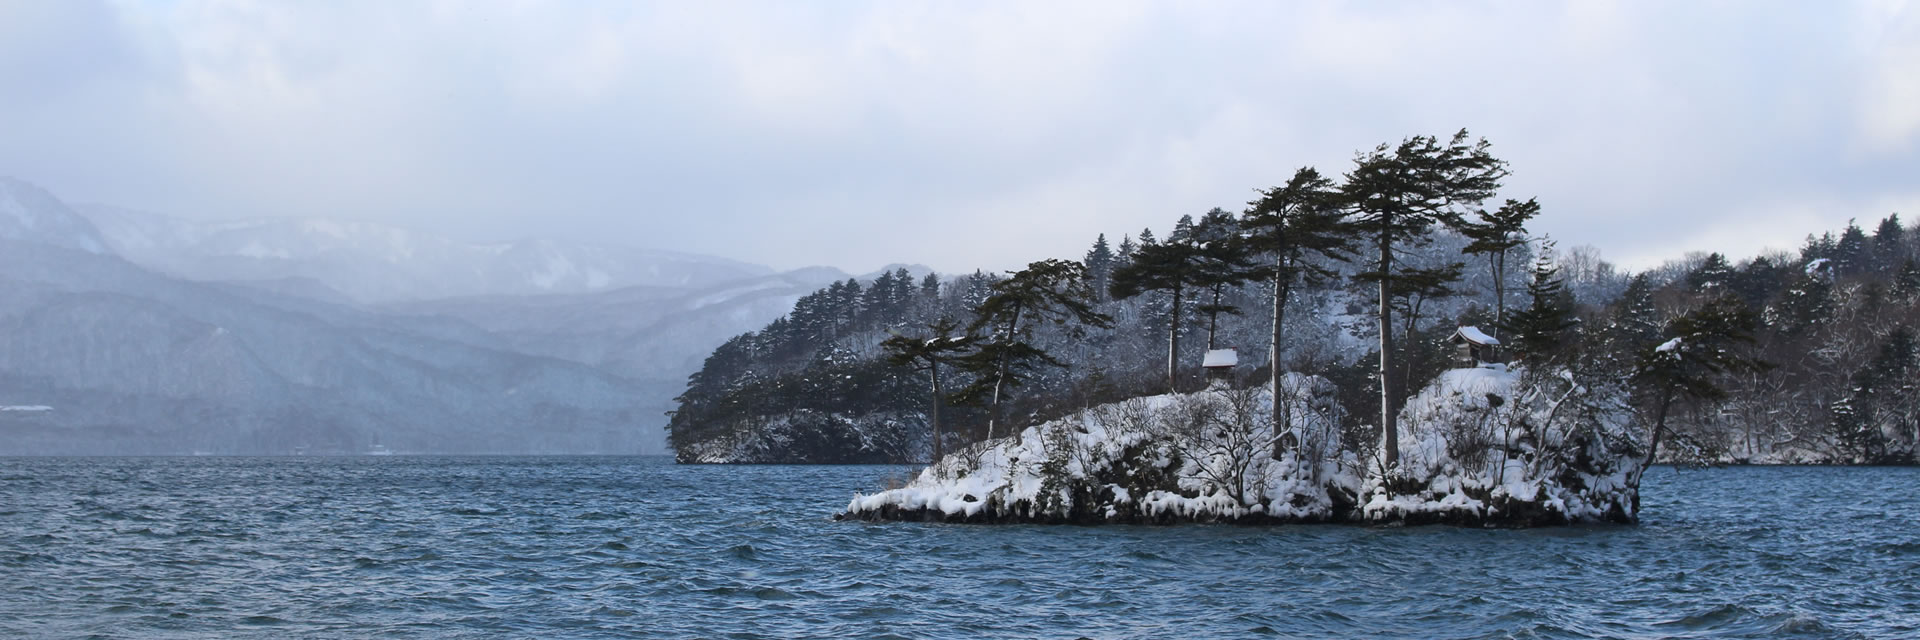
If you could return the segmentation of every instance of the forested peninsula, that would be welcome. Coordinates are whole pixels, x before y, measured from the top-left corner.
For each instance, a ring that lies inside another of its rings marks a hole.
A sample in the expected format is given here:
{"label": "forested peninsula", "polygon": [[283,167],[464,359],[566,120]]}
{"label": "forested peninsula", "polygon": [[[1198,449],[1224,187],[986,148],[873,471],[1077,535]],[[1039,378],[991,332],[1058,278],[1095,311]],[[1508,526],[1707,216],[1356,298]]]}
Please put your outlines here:
{"label": "forested peninsula", "polygon": [[1331,521],[1532,525],[1636,519],[1640,474],[1653,463],[1913,464],[1920,435],[1920,349],[1913,332],[1920,315],[1920,232],[1891,214],[1872,225],[1810,235],[1800,250],[1736,258],[1697,252],[1637,274],[1618,269],[1587,246],[1568,249],[1527,229],[1553,205],[1500,193],[1509,166],[1464,130],[1452,136],[1416,136],[1363,151],[1339,174],[1302,167],[1234,212],[1220,207],[1178,219],[1162,238],[1150,229],[1096,240],[1080,259],[1041,259],[1018,271],[949,277],[900,269],[837,283],[801,298],[786,317],[727,341],[691,376],[667,429],[682,463],[931,463],[910,486],[854,499],[843,517],[991,522]]}

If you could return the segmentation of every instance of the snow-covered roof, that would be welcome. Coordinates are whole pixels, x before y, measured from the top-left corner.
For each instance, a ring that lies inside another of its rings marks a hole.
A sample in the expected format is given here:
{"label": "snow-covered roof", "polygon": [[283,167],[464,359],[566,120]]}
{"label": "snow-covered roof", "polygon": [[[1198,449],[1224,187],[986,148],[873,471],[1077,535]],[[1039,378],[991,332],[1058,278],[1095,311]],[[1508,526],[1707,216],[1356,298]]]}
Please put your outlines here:
{"label": "snow-covered roof", "polygon": [[1231,367],[1237,366],[1238,361],[1236,349],[1217,349],[1207,351],[1203,364],[1203,368]]}
{"label": "snow-covered roof", "polygon": [[1457,329],[1456,335],[1470,342],[1481,345],[1490,345],[1495,346],[1500,345],[1500,341],[1480,331],[1477,327],[1471,326],[1462,326]]}

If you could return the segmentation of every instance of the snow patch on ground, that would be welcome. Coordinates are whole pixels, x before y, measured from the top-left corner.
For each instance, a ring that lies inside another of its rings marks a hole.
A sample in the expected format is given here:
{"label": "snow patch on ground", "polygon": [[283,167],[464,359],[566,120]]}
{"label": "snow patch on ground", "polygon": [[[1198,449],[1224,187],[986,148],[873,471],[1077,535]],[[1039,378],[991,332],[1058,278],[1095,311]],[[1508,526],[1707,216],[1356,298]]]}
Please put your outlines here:
{"label": "snow patch on ground", "polygon": [[853,498],[840,517],[853,519],[1081,523],[1122,522],[1343,522],[1525,526],[1633,520],[1637,455],[1623,434],[1627,412],[1613,390],[1593,390],[1573,382],[1572,376],[1535,376],[1498,369],[1464,369],[1447,372],[1407,404],[1402,416],[1401,464],[1389,472],[1381,471],[1377,456],[1363,456],[1341,443],[1340,410],[1330,381],[1291,373],[1281,381],[1280,419],[1275,420],[1271,393],[1265,388],[1144,397],[1097,407],[1029,428],[1007,438],[976,444],[932,464],[906,487]]}

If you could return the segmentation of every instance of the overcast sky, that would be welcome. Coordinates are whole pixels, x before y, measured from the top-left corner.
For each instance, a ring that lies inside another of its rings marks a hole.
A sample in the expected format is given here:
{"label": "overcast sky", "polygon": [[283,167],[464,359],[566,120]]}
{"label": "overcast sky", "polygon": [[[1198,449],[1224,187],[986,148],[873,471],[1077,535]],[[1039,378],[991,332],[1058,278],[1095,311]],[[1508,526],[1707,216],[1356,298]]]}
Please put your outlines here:
{"label": "overcast sky", "polygon": [[1591,243],[1616,262],[1643,267],[1692,249],[1748,254],[1767,246],[1796,248],[1805,233],[1896,213],[1920,217],[1920,9],[1907,2],[1390,3],[870,2],[328,2],[0,0],[0,173],[34,181],[71,201],[104,202],[204,220],[302,215],[372,220],[483,241],[539,236],[708,253],[786,268],[823,263],[858,272],[892,262],[919,262],[946,271],[1013,268],[1033,259],[1080,256],[1098,232],[1117,237],[1218,206],[1234,210],[1302,165],[1345,172],[1355,151],[1410,135],[1472,130],[1513,165],[1504,196],[1540,198],[1545,212],[1534,226],[1568,246]]}

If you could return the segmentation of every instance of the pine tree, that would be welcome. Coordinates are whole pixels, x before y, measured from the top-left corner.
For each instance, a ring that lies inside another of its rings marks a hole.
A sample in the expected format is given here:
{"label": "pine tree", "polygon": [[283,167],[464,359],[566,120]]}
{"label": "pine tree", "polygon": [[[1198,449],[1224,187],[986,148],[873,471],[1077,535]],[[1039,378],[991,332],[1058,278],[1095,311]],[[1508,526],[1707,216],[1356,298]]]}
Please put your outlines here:
{"label": "pine tree", "polygon": [[1286,306],[1295,284],[1317,285],[1337,277],[1337,272],[1320,264],[1317,260],[1348,260],[1353,252],[1353,238],[1332,182],[1312,167],[1303,167],[1284,185],[1262,191],[1243,216],[1242,225],[1247,229],[1251,249],[1267,256],[1269,263],[1266,268],[1274,286],[1270,362],[1273,415],[1284,416],[1281,388],[1285,360],[1283,333]]}
{"label": "pine tree", "polygon": [[1749,305],[1757,308],[1767,303],[1772,296],[1784,286],[1785,277],[1784,269],[1765,256],[1760,256],[1749,262],[1732,277],[1731,290]]}
{"label": "pine tree", "polygon": [[925,308],[932,308],[932,303],[939,301],[941,290],[941,282],[938,274],[930,272],[920,281],[919,294],[921,300],[929,305]]}
{"label": "pine tree", "polygon": [[1873,254],[1878,270],[1890,269],[1902,263],[1907,257],[1905,249],[1905,230],[1900,222],[1897,214],[1892,214],[1881,221],[1873,237]]}
{"label": "pine tree", "polygon": [[1491,156],[1486,141],[1470,142],[1464,129],[1444,143],[1427,135],[1407,139],[1395,148],[1384,144],[1358,158],[1340,191],[1353,212],[1355,227],[1377,252],[1376,260],[1356,278],[1377,284],[1380,362],[1383,463],[1388,470],[1397,466],[1399,451],[1395,407],[1398,391],[1392,383],[1393,331],[1391,292],[1404,275],[1396,268],[1394,253],[1400,244],[1422,244],[1428,240],[1432,226],[1442,223],[1459,225],[1458,208],[1472,206],[1493,197],[1506,173],[1505,163]]}
{"label": "pine tree", "polygon": [[1100,301],[1108,300],[1111,275],[1115,267],[1115,257],[1106,240],[1104,234],[1099,234],[1091,249],[1087,252],[1084,261],[1095,294]]}
{"label": "pine tree", "polygon": [[1151,233],[1142,231],[1143,242],[1135,251],[1131,262],[1112,275],[1111,294],[1114,299],[1128,299],[1149,292],[1164,292],[1169,299],[1167,377],[1169,392],[1177,391],[1180,320],[1188,291],[1196,285],[1196,266],[1202,260],[1199,247],[1190,241],[1190,234],[1175,233],[1166,243],[1149,243]]}
{"label": "pine tree", "polygon": [[1897,301],[1909,304],[1920,298],[1920,264],[1912,259],[1906,259],[1893,279],[1892,288],[1893,297]]}
{"label": "pine tree", "polygon": [[1539,204],[1533,198],[1523,203],[1509,198],[1503,206],[1491,213],[1483,209],[1478,212],[1479,221],[1462,225],[1461,233],[1472,241],[1461,252],[1470,255],[1486,255],[1494,289],[1496,338],[1501,338],[1497,329],[1506,323],[1505,305],[1506,299],[1507,259],[1510,252],[1526,242],[1526,222],[1540,214]]}
{"label": "pine tree", "polygon": [[1093,309],[1094,294],[1087,283],[1084,266],[1077,262],[1054,259],[1030,263],[1028,267],[993,285],[993,294],[975,309],[976,318],[969,331],[990,330],[964,366],[975,375],[976,382],[961,395],[970,399],[988,399],[988,439],[994,435],[1003,391],[1010,386],[1017,386],[1035,362],[1058,366],[1065,365],[1031,343],[1031,325],[1041,322],[1067,323],[1074,322],[1099,327],[1110,326],[1112,318]]}
{"label": "pine tree", "polygon": [[1641,353],[1659,342],[1663,325],[1653,301],[1654,292],[1649,277],[1643,273],[1633,277],[1609,316],[1607,327],[1601,332],[1603,368],[1610,372],[1623,375],[1630,372],[1636,360]]}
{"label": "pine tree", "polygon": [[1837,306],[1833,298],[1832,283],[1815,269],[1812,273],[1804,273],[1795,277],[1780,298],[1774,323],[1779,326],[1781,333],[1790,337],[1801,337],[1809,334],[1815,329],[1825,325],[1831,318]]}
{"label": "pine tree", "polygon": [[974,336],[957,333],[959,325],[950,318],[943,318],[926,326],[927,333],[922,336],[911,336],[896,332],[881,345],[888,355],[888,362],[895,366],[908,366],[928,372],[931,386],[929,418],[933,462],[938,462],[944,455],[941,413],[945,393],[941,376],[941,367],[961,359],[975,340]]}
{"label": "pine tree", "polygon": [[[1920,343],[1909,328],[1898,327],[1883,341],[1874,358],[1853,374],[1849,391],[1832,405],[1829,428],[1842,449],[1857,462],[1872,464],[1887,464],[1913,458],[1913,442],[1920,441],[1920,431],[1915,431],[1915,419],[1920,416],[1920,406],[1915,397],[1916,378],[1920,378]],[[1905,443],[1906,450],[1897,452],[1892,437],[1906,438],[1911,433],[1915,439]]]}
{"label": "pine tree", "polygon": [[1716,252],[1709,254],[1700,265],[1687,274],[1687,284],[1697,291],[1717,293],[1724,291],[1732,284],[1735,278],[1735,271],[1723,254]]}
{"label": "pine tree", "polygon": [[965,279],[961,298],[961,302],[968,310],[977,309],[992,295],[993,291],[994,278],[980,270],[976,271]]}
{"label": "pine tree", "polygon": [[1840,275],[1856,275],[1865,271],[1870,259],[1867,237],[1859,226],[1851,219],[1840,237],[1833,258],[1836,264],[1836,269]]}
{"label": "pine tree", "polygon": [[[1455,262],[1436,267],[1402,268],[1392,282],[1389,292],[1389,308],[1398,314],[1400,325],[1397,330],[1404,340],[1395,340],[1401,350],[1394,354],[1400,364],[1393,369],[1393,388],[1406,390],[1415,388],[1414,382],[1429,380],[1443,369],[1431,348],[1441,337],[1425,342],[1420,336],[1420,320],[1430,317],[1428,305],[1459,294],[1452,286],[1461,280],[1465,269],[1465,263]],[[1397,415],[1407,397],[1403,394],[1393,395],[1388,411]]]}
{"label": "pine tree", "polygon": [[1226,291],[1259,275],[1253,264],[1249,245],[1241,238],[1237,221],[1222,209],[1214,208],[1192,229],[1191,239],[1196,245],[1196,262],[1193,285],[1210,294],[1210,301],[1196,306],[1196,311],[1207,316],[1207,350],[1217,349],[1218,317],[1222,314],[1239,315],[1240,309],[1224,300]]}
{"label": "pine tree", "polygon": [[1532,279],[1527,289],[1531,302],[1527,308],[1517,312],[1510,318],[1509,326],[1512,344],[1523,354],[1529,366],[1535,368],[1563,361],[1568,354],[1567,347],[1572,342],[1570,333],[1579,323],[1571,294],[1566,289],[1554,262],[1551,243],[1545,242],[1536,261]]}
{"label": "pine tree", "polygon": [[1820,260],[1831,260],[1837,256],[1837,243],[1831,233],[1825,233],[1820,236],[1809,235],[1800,251],[1802,264],[1810,264]]}
{"label": "pine tree", "polygon": [[1630,382],[1639,395],[1642,410],[1653,414],[1641,474],[1656,461],[1660,444],[1665,436],[1672,434],[1667,422],[1674,407],[1681,402],[1713,402],[1727,398],[1727,392],[1719,384],[1725,374],[1764,370],[1770,365],[1743,352],[1754,343],[1753,332],[1758,321],[1754,312],[1732,296],[1719,296],[1671,322],[1665,333],[1667,342],[1641,350]]}

